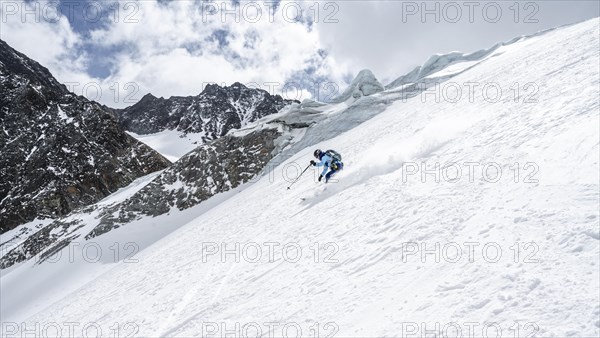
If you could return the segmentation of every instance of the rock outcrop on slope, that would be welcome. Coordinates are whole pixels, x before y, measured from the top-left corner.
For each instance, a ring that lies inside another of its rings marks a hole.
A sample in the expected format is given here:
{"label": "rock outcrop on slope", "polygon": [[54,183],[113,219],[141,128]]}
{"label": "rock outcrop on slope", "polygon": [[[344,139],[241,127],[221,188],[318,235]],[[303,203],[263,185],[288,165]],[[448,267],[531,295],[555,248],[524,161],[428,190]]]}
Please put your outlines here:
{"label": "rock outcrop on slope", "polygon": [[130,223],[144,217],[154,217],[168,213],[173,210],[183,210],[199,204],[217,194],[234,189],[256,177],[264,170],[267,163],[277,154],[280,147],[285,145],[285,140],[278,140],[287,128],[276,123],[239,135],[229,135],[199,147],[185,156],[157,176],[148,184],[128,198],[113,204],[96,204],[81,209],[68,216],[55,220],[24,240],[16,246],[9,248],[7,253],[0,258],[0,269],[4,269],[38,255],[40,262],[76,240],[88,240]]}

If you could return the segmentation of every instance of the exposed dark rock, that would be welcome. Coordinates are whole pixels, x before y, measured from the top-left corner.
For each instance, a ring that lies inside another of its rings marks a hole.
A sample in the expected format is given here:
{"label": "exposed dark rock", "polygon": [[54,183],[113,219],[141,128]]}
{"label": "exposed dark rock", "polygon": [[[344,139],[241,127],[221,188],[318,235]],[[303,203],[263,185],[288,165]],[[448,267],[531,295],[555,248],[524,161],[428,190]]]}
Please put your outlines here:
{"label": "exposed dark rock", "polygon": [[0,40],[0,120],[2,128],[0,132],[0,234],[37,218],[53,218],[65,215],[75,208],[94,203],[132,182],[136,178],[167,167],[171,163],[154,150],[132,138],[122,129],[113,113],[96,103],[71,93],[53,77],[47,69],[8,46],[4,41]]}
{"label": "exposed dark rock", "polygon": [[[253,131],[245,135],[237,136],[229,135],[197,148],[164,171],[143,188],[122,202],[103,206],[93,205],[80,209],[63,218],[59,218],[28,237],[17,246],[3,248],[8,252],[0,258],[0,269],[4,269],[37,256],[39,261],[46,259],[75,240],[91,239],[145,216],[153,217],[168,213],[174,208],[182,210],[195,206],[215,195],[235,188],[259,176],[267,164],[277,153],[276,143],[282,134],[276,126],[272,128],[265,128]],[[83,231],[82,226],[89,226],[89,215],[94,215],[96,225],[91,232]],[[83,218],[88,219],[84,225]]]}
{"label": "exposed dark rock", "polygon": [[134,195],[123,203],[103,210],[99,225],[85,239],[89,239],[107,232],[121,224],[125,224],[141,216],[157,216],[167,213],[174,207],[180,210],[187,209],[200,203],[215,195],[235,188],[244,183],[248,182],[261,172],[274,155],[275,141],[281,134],[277,129],[262,129],[241,137],[233,136],[226,136],[196,149],[182,158]]}
{"label": "exposed dark rock", "polygon": [[270,95],[267,91],[249,88],[239,83],[235,83],[228,87],[221,87],[215,84],[210,84],[206,86],[203,92],[196,96],[180,97],[175,96],[168,99],[158,98],[150,94],[145,95],[138,103],[125,109],[117,111],[120,117],[120,122],[126,130],[139,134],[149,134],[167,130],[176,130],[185,133],[204,133],[203,141],[207,142],[226,135],[230,130],[240,128],[265,116],[277,113],[286,106],[297,101],[285,100],[280,95]]}

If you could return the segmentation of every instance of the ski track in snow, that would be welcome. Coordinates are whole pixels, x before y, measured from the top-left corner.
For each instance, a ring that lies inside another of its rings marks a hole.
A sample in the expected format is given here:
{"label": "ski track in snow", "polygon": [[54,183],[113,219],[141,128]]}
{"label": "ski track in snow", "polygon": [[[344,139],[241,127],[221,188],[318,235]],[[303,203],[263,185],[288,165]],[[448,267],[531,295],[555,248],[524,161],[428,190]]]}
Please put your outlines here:
{"label": "ski track in snow", "polygon": [[[263,335],[281,336],[284,323],[297,323],[306,337],[317,323],[322,336],[333,331],[337,337],[373,337],[406,335],[407,324],[416,325],[420,337],[423,323],[429,329],[456,322],[467,336],[467,323],[480,323],[475,329],[480,331],[485,322],[497,323],[504,336],[514,336],[518,326],[520,335],[600,337],[599,200],[599,39],[597,18],[500,47],[496,56],[485,60],[451,80],[456,83],[498,83],[504,92],[501,102],[489,103],[480,96],[455,103],[422,101],[420,96],[391,104],[384,112],[333,139],[302,150],[297,154],[312,154],[311,148],[337,148],[344,156],[346,169],[337,176],[338,183],[318,186],[311,171],[287,192],[288,182],[266,176],[138,253],[136,264],[116,264],[85,285],[31,317],[17,318],[28,323],[65,322],[96,323],[107,331],[114,324],[136,323],[140,336],[206,336],[207,322],[234,328],[236,324],[260,323]],[[504,172],[497,183],[486,182],[479,171],[471,182],[465,171],[459,182],[435,182],[431,175],[422,183],[420,174],[403,177],[407,163],[498,163]],[[260,262],[213,255],[203,256],[205,245],[220,245],[280,243],[271,260],[264,245]],[[462,259],[455,262],[406,254],[406,243],[426,244],[429,249],[451,243],[478,243],[471,262],[467,258],[468,250],[461,246]],[[498,262],[488,262],[481,253],[482,246],[492,242],[503,250]],[[281,247],[288,243],[297,243],[303,252],[296,263],[285,260]],[[523,103],[525,83],[537,84],[537,103]],[[4,282],[30,276],[19,269],[3,277],[2,294],[9,292]],[[527,162],[537,163],[536,184],[523,181],[532,170],[523,168]],[[520,178],[516,184],[510,167],[519,162]],[[510,87],[520,83],[521,94],[516,101]],[[510,247],[520,243],[518,259]],[[318,260],[311,245],[320,243]],[[270,330],[266,322],[280,323]],[[300,158],[308,163],[310,155]]]}

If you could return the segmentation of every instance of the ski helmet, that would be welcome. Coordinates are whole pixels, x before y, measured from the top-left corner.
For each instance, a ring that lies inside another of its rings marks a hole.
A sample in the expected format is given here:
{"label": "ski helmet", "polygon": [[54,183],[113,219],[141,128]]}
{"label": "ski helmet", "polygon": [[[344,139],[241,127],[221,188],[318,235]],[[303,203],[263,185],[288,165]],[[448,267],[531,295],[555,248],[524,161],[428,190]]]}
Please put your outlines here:
{"label": "ski helmet", "polygon": [[322,152],[320,149],[316,149],[314,152],[314,157],[318,159],[320,159],[320,156]]}

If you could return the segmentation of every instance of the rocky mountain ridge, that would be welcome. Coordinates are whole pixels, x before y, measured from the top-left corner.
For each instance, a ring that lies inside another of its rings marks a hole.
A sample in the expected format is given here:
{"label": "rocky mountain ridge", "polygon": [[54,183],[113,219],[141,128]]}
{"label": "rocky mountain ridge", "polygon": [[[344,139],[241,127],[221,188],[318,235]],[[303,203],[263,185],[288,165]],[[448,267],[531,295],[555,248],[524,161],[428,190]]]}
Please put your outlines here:
{"label": "rocky mountain ridge", "polygon": [[125,133],[112,113],[96,103],[69,92],[66,87],[58,82],[46,68],[10,47],[0,39],[0,119],[2,127],[0,134],[0,234],[35,219],[54,218],[67,214],[76,208],[94,203],[132,182],[136,178],[167,167],[171,163],[154,150]]}
{"label": "rocky mountain ridge", "polygon": [[289,104],[300,102],[284,99],[278,95],[271,95],[265,90],[249,88],[237,82],[229,86],[221,86],[214,84],[208,84],[198,96],[174,96],[167,99],[163,98],[158,98],[151,94],[147,94],[137,104],[121,110],[116,110],[121,125],[127,130],[140,135],[156,133],[166,130],[176,130],[182,133],[202,133],[204,143],[226,135],[229,130],[240,128],[263,117],[276,113]]}

